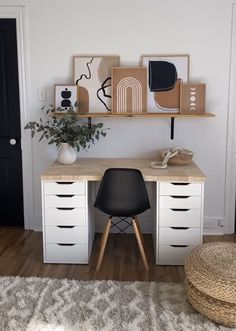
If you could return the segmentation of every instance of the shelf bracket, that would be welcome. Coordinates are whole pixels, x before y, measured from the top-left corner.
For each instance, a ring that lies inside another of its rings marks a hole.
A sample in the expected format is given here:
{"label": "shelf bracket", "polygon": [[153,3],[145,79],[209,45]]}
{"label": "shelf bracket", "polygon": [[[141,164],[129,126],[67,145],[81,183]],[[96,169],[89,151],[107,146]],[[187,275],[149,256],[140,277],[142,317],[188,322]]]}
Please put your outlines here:
{"label": "shelf bracket", "polygon": [[175,117],[171,117],[171,132],[170,139],[173,140],[174,138],[174,127]]}
{"label": "shelf bracket", "polygon": [[88,122],[88,126],[91,130],[91,117],[89,117],[87,118]]}
{"label": "shelf bracket", "polygon": [[[89,117],[87,118],[88,124],[89,131],[91,128],[91,117]],[[91,132],[90,134],[90,140],[91,138]]]}

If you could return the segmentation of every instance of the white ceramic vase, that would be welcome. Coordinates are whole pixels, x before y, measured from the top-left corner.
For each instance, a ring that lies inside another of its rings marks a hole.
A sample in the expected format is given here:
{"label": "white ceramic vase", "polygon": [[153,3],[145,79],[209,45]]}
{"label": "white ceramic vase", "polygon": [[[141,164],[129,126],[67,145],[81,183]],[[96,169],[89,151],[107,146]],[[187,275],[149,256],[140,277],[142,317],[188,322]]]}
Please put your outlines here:
{"label": "white ceramic vase", "polygon": [[58,152],[57,161],[62,164],[73,164],[76,160],[76,153],[73,147],[72,147],[67,143],[61,143],[60,146],[60,148]]}

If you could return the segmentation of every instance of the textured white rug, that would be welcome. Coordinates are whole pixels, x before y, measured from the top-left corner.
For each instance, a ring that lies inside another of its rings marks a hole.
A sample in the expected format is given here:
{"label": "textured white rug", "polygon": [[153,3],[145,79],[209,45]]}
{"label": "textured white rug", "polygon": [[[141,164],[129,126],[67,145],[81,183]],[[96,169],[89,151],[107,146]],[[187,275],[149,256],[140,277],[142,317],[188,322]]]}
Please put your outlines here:
{"label": "textured white rug", "polygon": [[0,277],[0,331],[91,331],[95,330],[100,331],[140,331],[164,330],[177,331],[198,331],[233,330],[222,326],[218,326],[194,311],[186,300],[182,284],[147,282],[86,281],[67,280],[59,280],[43,278]]}

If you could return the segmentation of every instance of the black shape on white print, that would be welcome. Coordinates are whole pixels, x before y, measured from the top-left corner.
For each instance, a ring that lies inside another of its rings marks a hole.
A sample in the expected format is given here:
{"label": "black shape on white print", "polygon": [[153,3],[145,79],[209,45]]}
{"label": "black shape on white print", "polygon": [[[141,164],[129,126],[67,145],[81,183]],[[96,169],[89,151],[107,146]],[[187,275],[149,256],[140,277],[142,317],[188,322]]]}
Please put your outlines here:
{"label": "black shape on white print", "polygon": [[80,75],[80,76],[76,81],[76,85],[77,85],[79,81],[83,78],[87,79],[91,79],[91,72],[90,67],[89,65],[93,62],[94,58],[93,56],[91,59],[91,60],[86,63],[86,64],[89,74],[88,76],[85,74],[84,73]]}
{"label": "black shape on white print", "polygon": [[[101,98],[111,98],[111,95],[110,95],[106,93],[106,89],[110,87],[111,85],[111,77],[107,77],[104,81],[101,86],[102,87],[97,90],[97,96],[98,98],[103,104],[108,111],[111,111],[111,108],[110,110],[105,102],[106,101],[108,100],[104,100]],[[100,97],[100,95],[102,91],[102,95]]]}
{"label": "black shape on white print", "polygon": [[68,88],[65,88],[65,90],[61,91],[61,96],[62,98],[61,103],[61,107],[65,109],[66,111],[71,105],[71,101],[68,99],[70,99],[72,94],[71,91],[68,90]]}

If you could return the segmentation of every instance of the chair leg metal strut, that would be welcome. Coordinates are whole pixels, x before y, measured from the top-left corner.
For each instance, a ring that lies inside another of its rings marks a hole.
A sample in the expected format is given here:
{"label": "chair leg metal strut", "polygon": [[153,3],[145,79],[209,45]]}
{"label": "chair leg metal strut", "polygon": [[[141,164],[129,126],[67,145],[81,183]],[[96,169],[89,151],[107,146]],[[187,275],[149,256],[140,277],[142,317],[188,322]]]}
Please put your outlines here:
{"label": "chair leg metal strut", "polygon": [[[140,225],[137,216],[136,216],[132,219],[132,223],[134,230],[135,236],[137,241],[140,252],[143,262],[145,269],[148,273],[149,269],[150,271],[146,255],[144,249],[144,240]],[[96,271],[99,271],[102,261],[108,237],[111,226],[115,226],[112,221],[112,217],[110,217],[107,222],[99,244],[100,248],[100,250],[96,266]],[[121,230],[121,232],[125,232],[123,231]]]}

